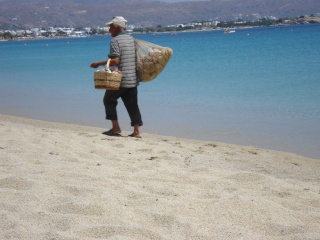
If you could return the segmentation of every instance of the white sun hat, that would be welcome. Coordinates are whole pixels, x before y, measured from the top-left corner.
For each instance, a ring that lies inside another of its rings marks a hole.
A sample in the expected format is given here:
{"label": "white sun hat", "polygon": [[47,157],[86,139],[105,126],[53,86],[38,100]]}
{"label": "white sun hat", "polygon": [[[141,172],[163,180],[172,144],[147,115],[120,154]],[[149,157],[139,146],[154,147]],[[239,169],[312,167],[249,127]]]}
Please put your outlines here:
{"label": "white sun hat", "polygon": [[107,26],[111,26],[109,25],[114,24],[116,26],[120,26],[120,27],[125,29],[127,26],[127,20],[125,19],[121,16],[118,16],[114,17],[111,21],[106,23]]}

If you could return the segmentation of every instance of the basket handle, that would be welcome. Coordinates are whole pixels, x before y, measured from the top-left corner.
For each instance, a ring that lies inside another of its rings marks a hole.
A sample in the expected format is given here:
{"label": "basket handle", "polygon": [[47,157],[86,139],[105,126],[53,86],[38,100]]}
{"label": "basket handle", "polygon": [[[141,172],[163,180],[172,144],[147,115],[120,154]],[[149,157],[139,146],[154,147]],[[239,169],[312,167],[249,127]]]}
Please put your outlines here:
{"label": "basket handle", "polygon": [[106,71],[110,71],[109,67],[111,59],[109,58],[107,61],[106,66],[105,64],[105,69]]}

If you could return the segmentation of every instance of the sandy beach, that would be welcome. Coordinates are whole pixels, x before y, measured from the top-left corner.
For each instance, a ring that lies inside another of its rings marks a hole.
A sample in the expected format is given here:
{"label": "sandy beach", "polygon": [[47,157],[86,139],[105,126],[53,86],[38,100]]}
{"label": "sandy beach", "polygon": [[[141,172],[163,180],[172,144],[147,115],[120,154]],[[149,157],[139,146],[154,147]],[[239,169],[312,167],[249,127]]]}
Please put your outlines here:
{"label": "sandy beach", "polygon": [[138,240],[151,239],[320,239],[320,159],[312,159],[289,153],[259,149],[254,147],[192,140],[147,134],[143,133],[143,139],[125,137],[131,132],[124,132],[122,137],[112,137],[101,134],[105,129],[27,119],[4,115],[0,115],[0,239],[134,239]]}

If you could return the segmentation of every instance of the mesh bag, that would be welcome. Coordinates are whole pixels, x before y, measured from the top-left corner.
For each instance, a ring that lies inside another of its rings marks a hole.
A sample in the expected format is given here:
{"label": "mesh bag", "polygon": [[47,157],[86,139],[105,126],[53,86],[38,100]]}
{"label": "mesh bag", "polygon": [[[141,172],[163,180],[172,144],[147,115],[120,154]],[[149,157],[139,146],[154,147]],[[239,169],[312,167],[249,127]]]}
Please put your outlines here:
{"label": "mesh bag", "polygon": [[173,52],[171,48],[159,46],[155,44],[141,40],[135,39],[135,43],[137,59],[137,70],[140,82],[147,82],[152,80],[158,76],[162,71],[170,59]]}
{"label": "mesh bag", "polygon": [[121,82],[122,76],[121,72],[111,72],[109,69],[109,64],[111,59],[108,59],[106,66],[105,64],[105,69],[101,69],[94,72],[94,79],[95,89],[117,90],[120,88],[120,84]]}

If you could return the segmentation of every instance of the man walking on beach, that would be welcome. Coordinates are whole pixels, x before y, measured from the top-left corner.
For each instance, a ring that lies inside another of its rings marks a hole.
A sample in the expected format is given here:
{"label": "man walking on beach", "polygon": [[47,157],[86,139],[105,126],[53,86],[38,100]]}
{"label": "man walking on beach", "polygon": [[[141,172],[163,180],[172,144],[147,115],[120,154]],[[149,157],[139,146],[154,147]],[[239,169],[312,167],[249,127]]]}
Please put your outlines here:
{"label": "man walking on beach", "polygon": [[[114,136],[120,136],[121,130],[118,120],[116,107],[118,103],[118,99],[121,98],[126,108],[131,120],[131,124],[134,128],[133,133],[128,136],[140,138],[140,127],[143,123],[138,105],[138,96],[137,87],[139,82],[136,70],[136,57],[134,40],[125,30],[127,26],[127,20],[120,16],[114,17],[110,22],[105,24],[109,27],[109,31],[112,37],[110,44],[110,52],[108,56],[111,59],[110,66],[117,66],[122,74],[122,78],[120,88],[119,90],[106,90],[105,95],[103,100],[107,119],[111,120],[113,128],[103,134]],[[99,62],[93,62],[89,67],[96,68],[103,65],[106,65],[107,61],[101,61]]]}

